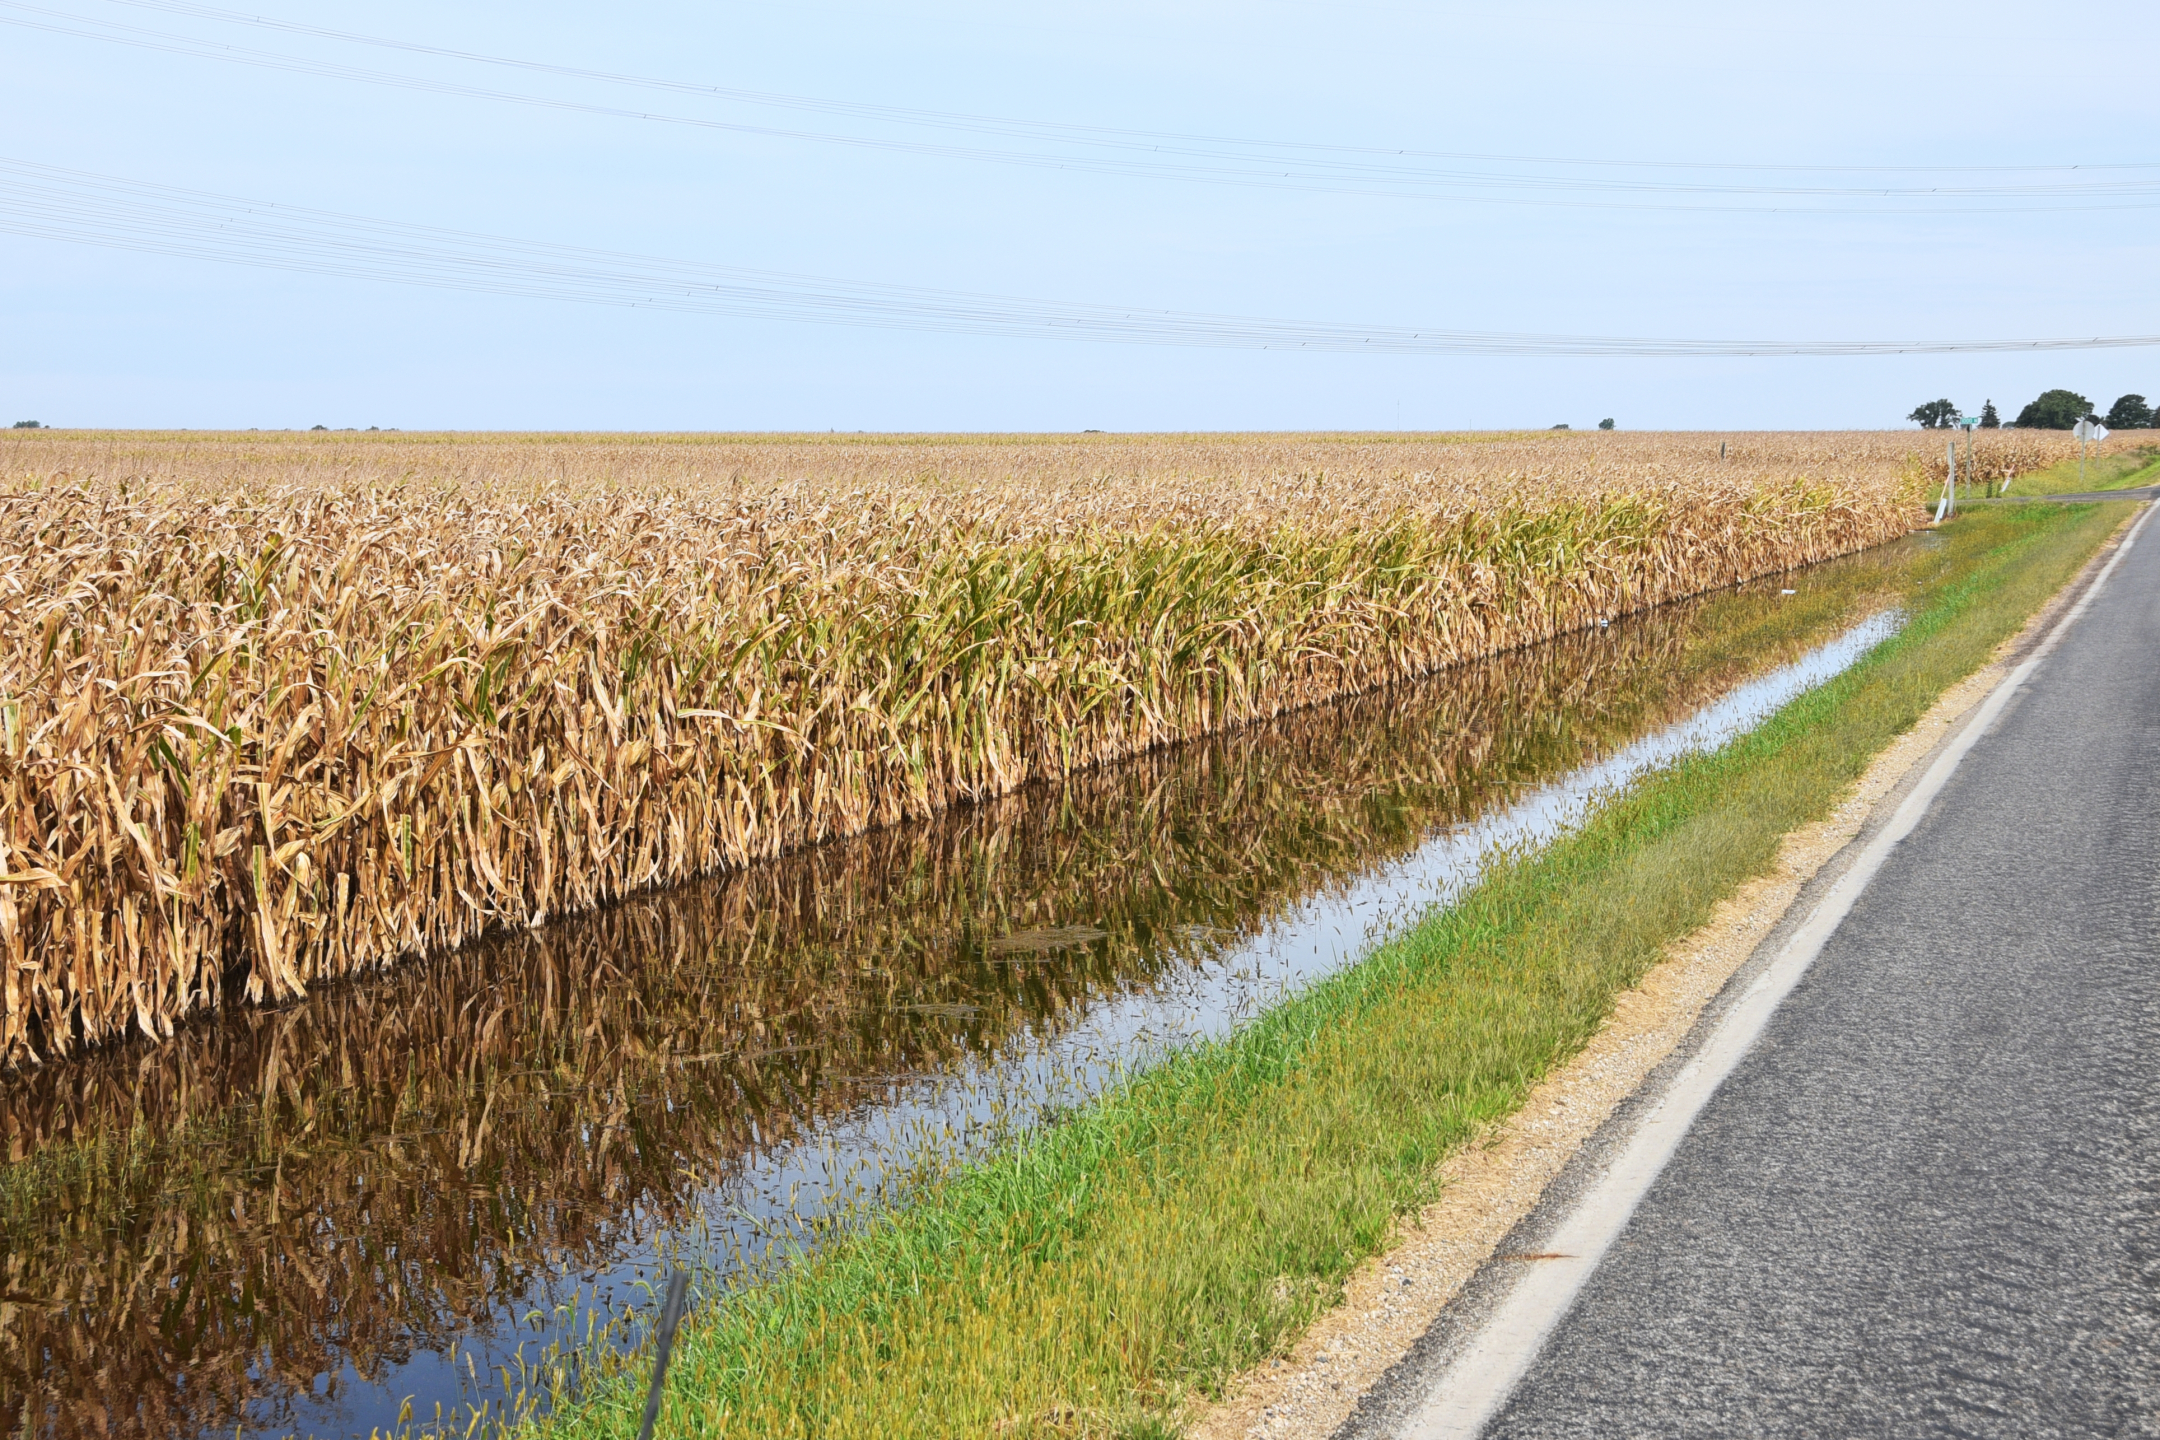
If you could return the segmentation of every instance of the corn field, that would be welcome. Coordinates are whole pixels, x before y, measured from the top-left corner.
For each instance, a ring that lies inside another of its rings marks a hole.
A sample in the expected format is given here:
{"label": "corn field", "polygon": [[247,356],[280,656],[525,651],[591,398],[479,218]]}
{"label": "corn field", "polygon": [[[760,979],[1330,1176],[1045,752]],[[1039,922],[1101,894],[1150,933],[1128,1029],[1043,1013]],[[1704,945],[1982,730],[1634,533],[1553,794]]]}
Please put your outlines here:
{"label": "corn field", "polygon": [[1715,436],[1585,435],[1384,441],[1354,437],[982,440],[33,435],[0,451],[0,1061],[19,1067],[136,1029],[155,1037],[231,996],[285,1002],[322,982],[966,802],[1552,636],[1642,607],[1881,543],[1920,523],[1917,498],[1942,465],[1926,436],[1742,436],[1721,462]]}
{"label": "corn field", "polygon": [[279,1011],[246,1008],[157,1044],[142,1039],[22,1073],[0,1092],[0,1410],[27,1435],[168,1436],[225,1430],[244,1412],[279,1426],[322,1375],[378,1378],[402,1357],[528,1309],[535,1277],[606,1270],[658,1228],[682,1233],[717,1189],[753,1211],[752,1156],[814,1141],[835,1119],[884,1102],[905,1080],[1059,1030],[1102,1000],[1156,986],[1355,874],[1413,851],[1437,824],[1462,824],[1801,653],[1898,593],[1900,574],[1862,561],[1802,617],[1763,587],[1460,668],[1438,683],[1309,712],[1076,777],[1050,805],[1017,795],[867,835],[409,965],[367,986],[327,986]]}

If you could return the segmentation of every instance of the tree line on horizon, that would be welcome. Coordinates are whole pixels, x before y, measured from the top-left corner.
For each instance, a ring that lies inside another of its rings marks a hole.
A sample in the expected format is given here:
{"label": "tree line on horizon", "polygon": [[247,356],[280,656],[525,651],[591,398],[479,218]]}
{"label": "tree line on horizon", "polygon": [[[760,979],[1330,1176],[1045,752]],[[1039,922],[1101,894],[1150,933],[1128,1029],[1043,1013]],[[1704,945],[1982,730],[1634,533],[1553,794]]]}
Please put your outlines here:
{"label": "tree line on horizon", "polygon": [[[2105,416],[2096,413],[2093,403],[2072,390],[2050,389],[2025,406],[2011,424],[2016,428],[2067,430],[2088,418],[2113,430],[2153,429],[2156,412],[2142,394],[2125,394],[2117,398]],[[1963,412],[1947,398],[1925,402],[1905,417],[1925,428],[1946,428],[1958,424]],[[1977,422],[1978,428],[1998,428],[2003,425],[1991,399],[1985,402]]]}

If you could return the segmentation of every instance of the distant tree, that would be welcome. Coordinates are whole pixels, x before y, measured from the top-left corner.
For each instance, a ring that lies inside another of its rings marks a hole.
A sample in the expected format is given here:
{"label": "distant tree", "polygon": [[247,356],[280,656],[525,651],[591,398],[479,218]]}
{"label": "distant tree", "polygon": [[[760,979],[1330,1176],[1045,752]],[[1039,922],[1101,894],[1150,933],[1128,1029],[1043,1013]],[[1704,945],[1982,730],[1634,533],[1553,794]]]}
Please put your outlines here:
{"label": "distant tree", "polygon": [[2111,429],[2131,430],[2152,428],[2154,412],[2141,394],[2124,394],[2115,401],[2102,422]]}
{"label": "distant tree", "polygon": [[12,429],[35,429],[44,428],[41,422],[34,420],[22,420],[13,423]]}
{"label": "distant tree", "polygon": [[1568,424],[1563,423],[1561,424],[1556,424],[1550,427],[1553,430],[1567,430],[1571,428]]}
{"label": "distant tree", "polygon": [[1924,428],[1942,428],[1952,425],[1959,413],[1957,407],[1948,399],[1939,399],[1919,405],[1907,418],[1918,423]]}
{"label": "distant tree", "polygon": [[2067,389],[2052,389],[2044,393],[2022,409],[2015,423],[2018,427],[2063,430],[2071,429],[2091,412],[2092,406],[2089,400]]}
{"label": "distant tree", "polygon": [[310,427],[310,431],[327,431],[329,427],[322,424],[317,424]]}
{"label": "distant tree", "polygon": [[1990,399],[1985,401],[1978,423],[1979,428],[1986,428],[1991,429],[2000,428],[2001,422],[1997,411]]}
{"label": "distant tree", "polygon": [[1615,429],[1615,421],[1611,418],[1604,418],[1599,423],[1598,428],[1603,431],[1611,431]]}

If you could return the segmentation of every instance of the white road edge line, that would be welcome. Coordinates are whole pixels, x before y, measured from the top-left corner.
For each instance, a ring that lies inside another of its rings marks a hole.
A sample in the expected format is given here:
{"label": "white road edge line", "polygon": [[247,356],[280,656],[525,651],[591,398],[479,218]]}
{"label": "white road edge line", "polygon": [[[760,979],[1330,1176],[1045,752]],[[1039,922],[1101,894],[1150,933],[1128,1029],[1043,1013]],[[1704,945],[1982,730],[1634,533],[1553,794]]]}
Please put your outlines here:
{"label": "white road edge line", "polygon": [[2155,510],[2150,503],[2094,580],[2030,656],[1998,683],[1878,833],[1791,936],[1773,961],[1722,1017],[1603,1174],[1591,1184],[1546,1243],[1548,1257],[1525,1262],[1519,1279],[1445,1369],[1424,1403],[1401,1432],[1406,1440],[1475,1440],[1505,1403],[1708,1101],[1756,1040],[1897,844],[1911,833],[1963,758],[2104,585]]}

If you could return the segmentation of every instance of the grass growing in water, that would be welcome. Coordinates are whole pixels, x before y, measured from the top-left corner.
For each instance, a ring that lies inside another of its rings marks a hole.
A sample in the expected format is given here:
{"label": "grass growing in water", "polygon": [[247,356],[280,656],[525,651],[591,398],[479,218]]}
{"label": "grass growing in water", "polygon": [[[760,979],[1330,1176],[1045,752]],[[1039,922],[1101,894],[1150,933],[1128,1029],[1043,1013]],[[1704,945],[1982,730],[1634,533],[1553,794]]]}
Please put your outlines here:
{"label": "grass growing in water", "polygon": [[[1383,1246],[1394,1219],[1432,1197],[1434,1168],[1449,1150],[1516,1107],[1534,1082],[1591,1036],[1612,1002],[1737,884],[1765,869],[1782,834],[1823,813],[1875,755],[2064,583],[2122,517],[2111,508],[2021,507],[1975,513],[1944,530],[1939,572],[1917,594],[1910,626],[1867,660],[1716,754],[1683,763],[1626,794],[1557,846],[1503,866],[1465,900],[1223,1043],[1191,1050],[1004,1158],[941,1184],[907,1211],[699,1317],[678,1344],[663,1427],[668,1433],[753,1435],[1162,1434],[1181,1404],[1283,1345],[1332,1300],[1355,1263]],[[548,1423],[557,1436],[629,1433],[643,1365]]]}

